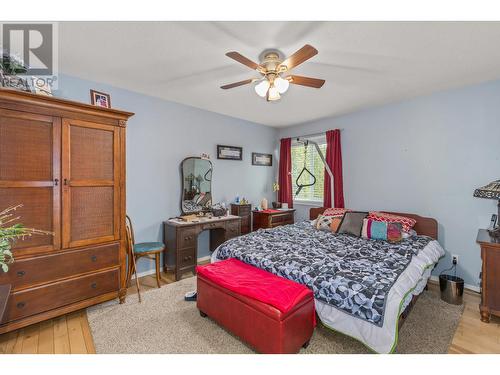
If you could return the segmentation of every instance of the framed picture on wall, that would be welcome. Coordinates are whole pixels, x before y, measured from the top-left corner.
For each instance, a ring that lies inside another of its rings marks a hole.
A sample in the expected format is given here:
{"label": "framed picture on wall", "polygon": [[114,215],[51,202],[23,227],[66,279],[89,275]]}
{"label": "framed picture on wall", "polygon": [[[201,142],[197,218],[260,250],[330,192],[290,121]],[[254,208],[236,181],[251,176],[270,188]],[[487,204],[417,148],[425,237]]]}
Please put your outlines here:
{"label": "framed picture on wall", "polygon": [[217,145],[217,159],[230,160],[242,160],[242,147],[232,146],[221,145]]}
{"label": "framed picture on wall", "polygon": [[111,108],[111,104],[110,95],[105,93],[99,92],[94,90],[90,90],[91,100],[91,104],[94,105],[101,107],[107,108]]}
{"label": "framed picture on wall", "polygon": [[252,165],[263,166],[272,166],[272,154],[259,153],[253,152],[252,155]]}

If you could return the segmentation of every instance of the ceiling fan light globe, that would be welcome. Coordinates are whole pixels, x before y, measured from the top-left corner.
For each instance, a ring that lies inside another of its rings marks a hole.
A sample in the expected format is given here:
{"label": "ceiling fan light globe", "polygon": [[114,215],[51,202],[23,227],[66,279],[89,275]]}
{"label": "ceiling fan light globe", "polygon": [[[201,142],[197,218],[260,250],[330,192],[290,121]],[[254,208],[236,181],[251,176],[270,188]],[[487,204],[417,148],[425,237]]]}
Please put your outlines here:
{"label": "ceiling fan light globe", "polygon": [[265,79],[256,85],[255,86],[255,92],[261,97],[266,97],[268,89],[269,89],[270,85],[269,81]]}
{"label": "ceiling fan light globe", "polygon": [[286,92],[288,90],[289,86],[289,81],[280,77],[279,77],[274,80],[274,85],[280,94],[282,94]]}
{"label": "ceiling fan light globe", "polygon": [[268,101],[276,101],[280,99],[280,94],[277,88],[274,85],[270,87],[268,93]]}

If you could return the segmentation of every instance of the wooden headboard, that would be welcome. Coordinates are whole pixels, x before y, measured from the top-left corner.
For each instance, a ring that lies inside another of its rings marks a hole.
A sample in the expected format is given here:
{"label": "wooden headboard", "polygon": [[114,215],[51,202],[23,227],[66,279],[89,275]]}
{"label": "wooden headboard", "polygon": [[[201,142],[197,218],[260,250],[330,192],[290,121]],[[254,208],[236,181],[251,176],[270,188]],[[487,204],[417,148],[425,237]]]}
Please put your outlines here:
{"label": "wooden headboard", "polygon": [[[381,211],[386,213],[404,216],[412,218],[416,220],[416,223],[413,229],[420,235],[425,235],[437,240],[438,236],[438,224],[436,220],[432,218],[423,217],[415,214],[391,212],[387,211]],[[317,208],[311,208],[310,211],[309,216],[311,220],[315,219],[327,209],[323,207],[319,207]]]}

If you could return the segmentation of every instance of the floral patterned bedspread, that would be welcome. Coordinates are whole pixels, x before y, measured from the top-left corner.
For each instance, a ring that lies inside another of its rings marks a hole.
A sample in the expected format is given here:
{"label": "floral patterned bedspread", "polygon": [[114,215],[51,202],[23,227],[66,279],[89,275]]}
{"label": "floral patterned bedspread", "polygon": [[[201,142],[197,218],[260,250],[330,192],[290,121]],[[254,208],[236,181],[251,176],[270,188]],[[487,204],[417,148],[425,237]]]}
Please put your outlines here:
{"label": "floral patterned bedspread", "polygon": [[216,255],[217,259],[235,258],[277,275],[305,285],[313,291],[316,298],[360,319],[382,327],[386,301],[390,289],[411,261],[412,256],[418,254],[432,239],[426,236],[418,236],[393,244],[383,241],[365,239],[343,234],[336,234],[315,229],[307,221],[296,224],[258,231],[229,240],[219,247]]}

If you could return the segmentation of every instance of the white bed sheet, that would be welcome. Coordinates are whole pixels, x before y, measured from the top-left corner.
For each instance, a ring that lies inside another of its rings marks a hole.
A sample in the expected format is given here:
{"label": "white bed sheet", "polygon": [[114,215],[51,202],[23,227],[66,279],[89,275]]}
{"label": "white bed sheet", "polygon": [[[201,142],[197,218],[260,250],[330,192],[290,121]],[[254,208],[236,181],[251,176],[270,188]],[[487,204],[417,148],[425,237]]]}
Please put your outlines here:
{"label": "white bed sheet", "polygon": [[[324,325],[334,330],[355,338],[375,352],[380,353],[390,353],[395,349],[398,337],[398,321],[401,314],[410,302],[413,295],[418,295],[423,291],[434,266],[445,253],[439,242],[434,240],[429,243],[418,255],[413,257],[408,267],[404,270],[390,290],[387,299],[384,317],[384,324],[380,327],[344,312],[315,298],[315,306],[319,317]],[[211,260],[212,264],[217,261],[217,248],[212,255]]]}

